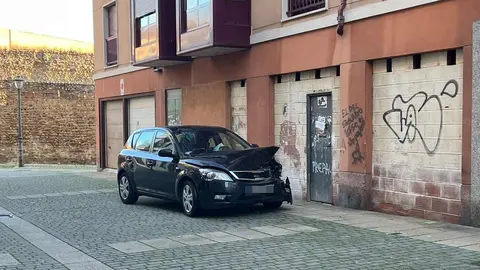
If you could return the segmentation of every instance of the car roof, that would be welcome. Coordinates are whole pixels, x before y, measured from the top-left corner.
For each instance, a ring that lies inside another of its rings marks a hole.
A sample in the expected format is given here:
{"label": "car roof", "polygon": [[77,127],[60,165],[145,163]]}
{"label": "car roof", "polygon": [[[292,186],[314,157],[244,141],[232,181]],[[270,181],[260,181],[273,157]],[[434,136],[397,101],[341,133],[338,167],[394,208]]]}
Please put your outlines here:
{"label": "car roof", "polygon": [[165,128],[169,129],[173,131],[180,129],[189,129],[206,130],[227,130],[226,128],[218,126],[211,126],[193,125],[184,125],[182,126],[166,126]]}
{"label": "car roof", "polygon": [[171,126],[159,127],[155,127],[143,128],[135,130],[135,133],[146,131],[157,130],[164,130],[166,129],[171,131],[175,131],[180,129],[184,129],[203,130],[229,130],[225,128],[218,126],[212,126],[192,125],[183,125],[181,126]]}

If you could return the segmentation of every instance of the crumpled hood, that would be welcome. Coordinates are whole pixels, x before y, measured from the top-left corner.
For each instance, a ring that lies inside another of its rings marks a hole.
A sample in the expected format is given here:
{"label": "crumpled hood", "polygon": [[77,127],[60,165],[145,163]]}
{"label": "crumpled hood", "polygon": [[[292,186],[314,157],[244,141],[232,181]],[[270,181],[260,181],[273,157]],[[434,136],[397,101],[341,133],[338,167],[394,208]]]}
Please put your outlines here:
{"label": "crumpled hood", "polygon": [[256,170],[267,164],[273,157],[280,147],[273,146],[268,147],[262,147],[239,151],[230,151],[199,154],[184,160],[184,162],[198,166],[205,167],[215,167],[232,171],[239,170]]}

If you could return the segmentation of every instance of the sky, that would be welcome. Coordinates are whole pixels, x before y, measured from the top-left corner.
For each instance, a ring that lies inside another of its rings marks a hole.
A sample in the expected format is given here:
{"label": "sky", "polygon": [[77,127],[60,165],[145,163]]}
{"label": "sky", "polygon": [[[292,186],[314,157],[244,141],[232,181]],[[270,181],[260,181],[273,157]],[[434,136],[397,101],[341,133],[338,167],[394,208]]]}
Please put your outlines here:
{"label": "sky", "polygon": [[92,0],[0,0],[0,28],[6,28],[58,37],[71,39],[93,43],[93,13]]}

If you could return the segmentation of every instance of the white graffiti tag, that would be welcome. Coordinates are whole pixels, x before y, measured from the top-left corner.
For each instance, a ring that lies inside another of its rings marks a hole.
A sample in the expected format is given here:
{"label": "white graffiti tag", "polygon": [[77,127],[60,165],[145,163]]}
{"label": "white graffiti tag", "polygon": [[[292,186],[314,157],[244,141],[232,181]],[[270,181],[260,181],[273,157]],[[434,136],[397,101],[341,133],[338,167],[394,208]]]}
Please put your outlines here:
{"label": "white graffiti tag", "polygon": [[331,175],[331,169],[329,165],[329,164],[323,162],[319,163],[318,163],[314,161],[312,163],[313,169],[313,173],[320,173],[326,175]]}

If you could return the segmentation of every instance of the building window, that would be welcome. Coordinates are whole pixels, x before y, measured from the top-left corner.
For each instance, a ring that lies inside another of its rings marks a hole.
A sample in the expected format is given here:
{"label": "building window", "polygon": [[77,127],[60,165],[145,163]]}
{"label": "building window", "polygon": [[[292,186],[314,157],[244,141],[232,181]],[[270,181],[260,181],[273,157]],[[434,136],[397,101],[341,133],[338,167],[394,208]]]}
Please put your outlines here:
{"label": "building window", "polygon": [[155,12],[148,14],[137,19],[136,20],[136,42],[135,47],[140,47],[154,43],[157,41],[158,32],[157,19],[157,15]]}
{"label": "building window", "polygon": [[177,126],[181,125],[182,107],[182,94],[181,89],[177,89],[173,90],[167,90],[167,107],[166,105],[167,111],[167,125],[172,126]]}
{"label": "building window", "polygon": [[211,0],[182,0],[182,11],[183,19],[182,17],[183,27],[183,32],[187,32],[204,26],[209,25],[210,21],[211,11]]}
{"label": "building window", "polygon": [[288,17],[290,17],[302,14],[316,10],[323,9],[326,7],[326,0],[287,0],[288,2],[288,9],[286,13]]}
{"label": "building window", "polygon": [[106,66],[111,66],[117,64],[117,48],[118,50],[117,43],[117,7],[115,3],[105,8],[105,17],[106,25],[105,30],[106,62]]}

